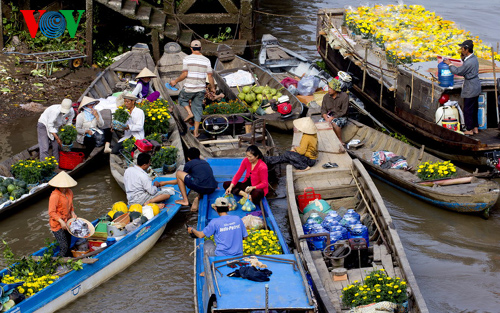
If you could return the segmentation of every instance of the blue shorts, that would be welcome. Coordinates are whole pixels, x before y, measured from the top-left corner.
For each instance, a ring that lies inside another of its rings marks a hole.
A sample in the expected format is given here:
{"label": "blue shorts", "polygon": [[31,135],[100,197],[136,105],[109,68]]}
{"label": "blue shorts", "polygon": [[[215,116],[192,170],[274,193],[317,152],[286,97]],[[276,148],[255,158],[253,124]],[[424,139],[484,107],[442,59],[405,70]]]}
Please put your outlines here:
{"label": "blue shorts", "polygon": [[201,186],[197,184],[196,183],[193,177],[188,174],[187,174],[184,179],[184,182],[186,186],[190,189],[195,191],[196,192],[201,195],[208,194],[210,194],[214,192],[216,188],[208,188]]}
{"label": "blue shorts", "polygon": [[183,88],[178,97],[179,106],[180,105],[184,107],[189,105],[189,100],[191,100],[191,109],[193,113],[195,122],[201,122],[202,115],[203,109],[203,99],[204,101],[206,91],[205,90],[197,92],[192,93],[190,92],[186,92]]}

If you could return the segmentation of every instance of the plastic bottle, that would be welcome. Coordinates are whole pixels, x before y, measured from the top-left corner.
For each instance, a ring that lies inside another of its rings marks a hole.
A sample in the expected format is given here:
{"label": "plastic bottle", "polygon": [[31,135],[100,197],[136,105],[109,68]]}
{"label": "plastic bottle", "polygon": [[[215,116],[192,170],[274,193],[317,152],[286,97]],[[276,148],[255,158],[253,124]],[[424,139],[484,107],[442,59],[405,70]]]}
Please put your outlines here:
{"label": "plastic bottle", "polygon": [[314,212],[310,214],[309,218],[311,218],[315,220],[317,222],[315,223],[321,224],[322,220],[321,216],[318,213]]}
{"label": "plastic bottle", "polygon": [[369,235],[368,230],[366,226],[361,224],[355,224],[357,225],[352,226],[350,231],[349,234],[349,238],[364,238],[366,241],[368,247],[369,245]]}
{"label": "plastic bottle", "polygon": [[442,62],[441,61],[438,65],[438,74],[439,86],[444,87],[450,87],[454,85],[454,77],[453,72],[452,74],[449,67],[446,63]]}

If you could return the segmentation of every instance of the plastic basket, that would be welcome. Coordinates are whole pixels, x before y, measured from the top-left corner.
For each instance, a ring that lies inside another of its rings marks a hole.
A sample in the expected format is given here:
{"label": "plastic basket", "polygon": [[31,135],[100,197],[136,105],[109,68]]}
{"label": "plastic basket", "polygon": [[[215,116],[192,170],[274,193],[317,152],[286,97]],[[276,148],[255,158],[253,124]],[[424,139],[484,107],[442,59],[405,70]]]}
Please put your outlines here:
{"label": "plastic basket", "polygon": [[93,250],[81,251],[71,250],[71,252],[74,258],[79,257],[92,251]]}
{"label": "plastic basket", "polygon": [[321,195],[314,192],[314,188],[312,187],[306,187],[303,194],[297,196],[298,200],[299,207],[299,211],[302,213],[304,208],[312,201],[316,199],[321,199]]}
{"label": "plastic basket", "polygon": [[79,164],[83,162],[85,158],[85,156],[83,152],[70,152],[60,151],[59,162],[59,166],[61,169],[72,170]]}

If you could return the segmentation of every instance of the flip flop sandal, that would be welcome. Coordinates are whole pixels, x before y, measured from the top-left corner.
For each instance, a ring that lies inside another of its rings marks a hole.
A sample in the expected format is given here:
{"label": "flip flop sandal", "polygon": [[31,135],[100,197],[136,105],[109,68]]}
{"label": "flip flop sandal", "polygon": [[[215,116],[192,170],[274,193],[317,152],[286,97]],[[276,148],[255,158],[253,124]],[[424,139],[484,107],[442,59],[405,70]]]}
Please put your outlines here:
{"label": "flip flop sandal", "polygon": [[335,163],[328,162],[322,165],[322,167],[326,169],[331,168],[336,168],[339,166]]}

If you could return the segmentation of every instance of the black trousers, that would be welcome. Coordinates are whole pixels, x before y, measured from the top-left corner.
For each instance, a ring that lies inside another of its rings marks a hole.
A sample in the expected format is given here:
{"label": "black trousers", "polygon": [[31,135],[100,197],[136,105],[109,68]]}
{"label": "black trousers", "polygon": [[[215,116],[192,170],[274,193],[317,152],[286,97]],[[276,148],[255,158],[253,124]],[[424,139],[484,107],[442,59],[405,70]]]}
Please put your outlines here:
{"label": "black trousers", "polygon": [[479,96],[471,98],[464,98],[464,114],[465,124],[466,130],[470,131],[474,128],[479,126],[478,123],[478,102]]}
{"label": "black trousers", "polygon": [[53,234],[57,241],[59,245],[60,250],[59,251],[59,256],[63,257],[72,256],[70,253],[71,236],[67,230],[61,229],[59,230],[53,233]]}
{"label": "black trousers", "polygon": [[305,156],[293,151],[287,151],[282,154],[278,156],[273,156],[265,157],[265,163],[268,165],[273,165],[283,163],[288,163],[295,167],[295,168],[299,170],[303,170],[314,165],[316,162],[316,160],[312,160]]}
{"label": "black trousers", "polygon": [[[255,188],[257,189],[252,190],[250,194],[252,200],[251,200],[257,207],[260,203],[260,202],[264,197],[264,190],[259,188]],[[231,192],[234,195],[238,195],[240,191],[245,191],[246,187],[247,187],[251,186],[250,179],[246,179],[248,180],[244,182],[238,182],[233,188]],[[227,181],[223,183],[223,187],[225,190],[230,186],[231,182],[232,181]]]}

